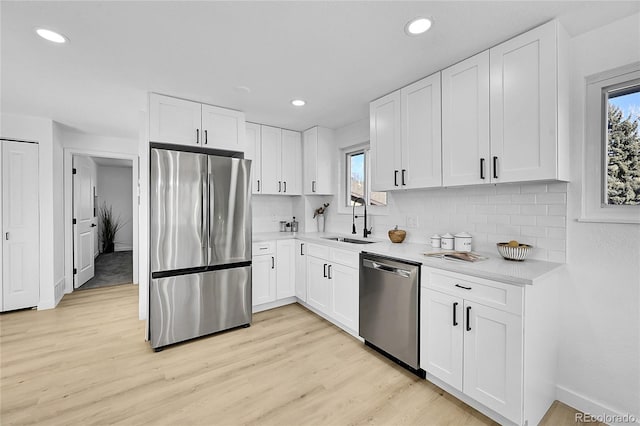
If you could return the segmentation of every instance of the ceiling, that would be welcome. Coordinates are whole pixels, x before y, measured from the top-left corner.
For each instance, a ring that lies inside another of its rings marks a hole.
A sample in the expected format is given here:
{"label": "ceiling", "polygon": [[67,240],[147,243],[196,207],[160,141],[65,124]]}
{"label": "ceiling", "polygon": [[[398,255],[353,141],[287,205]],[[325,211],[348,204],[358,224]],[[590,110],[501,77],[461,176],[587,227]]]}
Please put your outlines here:
{"label": "ceiling", "polygon": [[[247,120],[301,131],[315,125],[337,128],[368,116],[367,102],[558,16],[572,37],[639,11],[640,2],[592,1],[475,1],[411,2],[389,1],[282,2],[90,1],[4,1],[0,2],[1,36],[1,109],[5,113],[47,117],[84,132],[117,137],[137,138],[141,111],[146,109],[146,93],[151,91],[245,111]],[[425,15],[433,18],[433,28],[423,36],[407,37],[403,26],[412,18]],[[35,36],[34,28],[41,26],[59,31],[71,39],[66,45],[54,45]],[[289,102],[296,97],[307,101],[306,107],[294,108]],[[250,93],[235,88],[239,86],[249,87]]]}

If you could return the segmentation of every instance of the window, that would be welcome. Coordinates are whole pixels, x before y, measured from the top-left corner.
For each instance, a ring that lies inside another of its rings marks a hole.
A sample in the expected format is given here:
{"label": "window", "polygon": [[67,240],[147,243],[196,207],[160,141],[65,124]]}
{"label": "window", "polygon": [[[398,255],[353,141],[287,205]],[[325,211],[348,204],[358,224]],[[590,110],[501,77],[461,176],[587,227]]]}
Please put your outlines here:
{"label": "window", "polygon": [[633,85],[623,84],[622,87],[608,88],[604,89],[603,94],[606,114],[605,119],[607,124],[605,137],[606,181],[606,188],[603,192],[603,203],[609,205],[640,205],[640,85]]}
{"label": "window", "polygon": [[346,152],[346,163],[345,200],[347,207],[360,206],[365,202],[370,206],[387,206],[387,193],[371,191],[369,177],[370,175],[370,157],[368,148],[363,148],[354,151]]}
{"label": "window", "polygon": [[583,204],[581,221],[625,223],[640,223],[640,64],[634,64],[587,78],[583,179]]}

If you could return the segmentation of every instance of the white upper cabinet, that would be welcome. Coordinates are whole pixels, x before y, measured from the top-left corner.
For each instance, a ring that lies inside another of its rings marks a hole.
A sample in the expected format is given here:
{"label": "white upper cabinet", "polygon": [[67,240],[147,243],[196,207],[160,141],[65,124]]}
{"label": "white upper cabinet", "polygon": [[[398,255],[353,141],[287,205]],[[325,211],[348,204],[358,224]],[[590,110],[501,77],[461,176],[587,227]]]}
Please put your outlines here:
{"label": "white upper cabinet", "polygon": [[333,184],[333,131],[330,129],[319,127],[314,127],[303,132],[304,179],[303,177],[303,183],[304,187],[302,192],[306,195],[320,194],[323,195],[330,195],[334,193]]}
{"label": "white upper cabinet", "polygon": [[261,132],[262,171],[262,183],[261,194],[282,194],[281,164],[282,134],[282,129],[269,126],[261,125]]}
{"label": "white upper cabinet", "polygon": [[490,49],[490,73],[492,182],[512,182],[532,180],[561,179],[565,176],[565,159],[559,148],[560,143],[568,146],[568,140],[558,140],[564,137],[564,122],[560,122],[558,115],[566,113],[560,105],[565,103],[559,96],[565,82],[560,79],[558,59],[559,49],[564,46],[560,41],[565,35],[557,21],[552,21]]}
{"label": "white upper cabinet", "polygon": [[401,143],[401,98],[400,89],[370,103],[370,141],[372,176],[371,186],[373,191],[383,191],[400,189],[400,173],[402,168]]}
{"label": "white upper cabinet", "polygon": [[199,146],[201,142],[200,127],[201,129],[201,104],[185,100],[154,94],[150,94],[149,119],[149,137],[151,142],[169,143],[183,145],[194,145]]}
{"label": "white upper cabinet", "polygon": [[489,123],[489,52],[485,51],[442,71],[442,154],[443,186],[463,185],[490,182],[489,170],[490,154]]}
{"label": "white upper cabinet", "polygon": [[245,122],[244,113],[237,111],[151,93],[149,99],[149,138],[151,142],[208,147],[208,148],[235,151],[244,151],[245,143]]}
{"label": "white upper cabinet", "polygon": [[301,134],[298,132],[282,129],[281,156],[281,169],[282,193],[286,195],[301,195],[302,167],[302,157]]}
{"label": "white upper cabinet", "polygon": [[245,120],[244,113],[238,111],[202,104],[202,144],[204,147],[241,152],[245,150]]}
{"label": "white upper cabinet", "polygon": [[400,181],[401,187],[409,189],[418,188],[437,187],[442,185],[441,150],[442,143],[441,136],[441,77],[439,72],[401,89],[401,116],[402,120],[401,133],[401,160]]}
{"label": "white upper cabinet", "polygon": [[245,158],[252,160],[251,170],[252,190],[252,194],[261,194],[261,184],[262,174],[261,165],[262,161],[261,148],[261,126],[254,123],[246,123],[246,131],[245,129],[246,141]]}

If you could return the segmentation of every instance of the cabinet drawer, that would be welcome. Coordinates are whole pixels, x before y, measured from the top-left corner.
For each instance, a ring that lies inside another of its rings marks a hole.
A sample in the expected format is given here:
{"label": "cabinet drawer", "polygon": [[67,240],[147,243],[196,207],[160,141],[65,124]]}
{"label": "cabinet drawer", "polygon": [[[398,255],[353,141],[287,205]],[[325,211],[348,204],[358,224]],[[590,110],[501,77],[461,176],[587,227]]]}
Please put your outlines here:
{"label": "cabinet drawer", "polygon": [[330,248],[329,259],[332,262],[355,268],[359,268],[359,252],[354,251],[350,250],[345,250],[334,248]]}
{"label": "cabinet drawer", "polygon": [[307,255],[328,260],[329,258],[329,247],[315,244],[309,243],[307,247]]}
{"label": "cabinet drawer", "polygon": [[472,277],[467,275],[427,268],[423,268],[423,270],[421,286],[453,295],[488,306],[519,315],[522,314],[523,289],[521,287],[484,279]]}
{"label": "cabinet drawer", "polygon": [[252,244],[252,255],[255,256],[270,254],[274,254],[276,250],[276,245],[275,241],[269,241],[265,242],[256,242]]}

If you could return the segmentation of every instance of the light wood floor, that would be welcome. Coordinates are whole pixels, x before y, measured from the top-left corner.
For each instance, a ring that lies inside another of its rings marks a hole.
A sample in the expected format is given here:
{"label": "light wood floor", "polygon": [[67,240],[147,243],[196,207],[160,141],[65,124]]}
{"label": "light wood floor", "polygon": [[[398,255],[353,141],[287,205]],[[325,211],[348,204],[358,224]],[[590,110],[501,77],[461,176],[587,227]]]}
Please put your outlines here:
{"label": "light wood floor", "polygon": [[[485,425],[492,421],[431,384],[406,372],[337,328],[298,305],[292,305],[257,314],[251,327],[193,341],[154,353],[144,339],[144,322],[137,320],[137,286],[126,285],[78,292],[66,296],[57,309],[46,311],[20,311],[0,315],[1,374],[0,383],[0,424],[53,424],[86,425],[96,424],[213,425],[253,424],[258,425],[344,425],[348,424]],[[546,425],[574,425],[574,410],[557,402],[544,419]]]}

